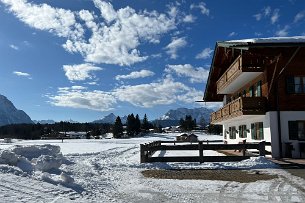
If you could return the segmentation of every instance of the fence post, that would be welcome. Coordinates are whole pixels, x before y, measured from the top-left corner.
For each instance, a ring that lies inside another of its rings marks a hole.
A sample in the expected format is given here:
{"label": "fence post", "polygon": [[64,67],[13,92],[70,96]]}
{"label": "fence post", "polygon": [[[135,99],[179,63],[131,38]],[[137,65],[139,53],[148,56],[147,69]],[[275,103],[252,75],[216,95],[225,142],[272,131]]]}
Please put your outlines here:
{"label": "fence post", "polygon": [[259,143],[259,155],[261,156],[265,156],[265,141],[263,141]]}
{"label": "fence post", "polygon": [[199,154],[199,162],[202,163],[203,163],[203,142],[201,141],[198,142]]}
{"label": "fence post", "polygon": [[140,144],[140,163],[146,163],[148,161],[147,158],[147,153],[145,153],[146,151],[145,150],[145,146],[142,144]]}
{"label": "fence post", "polygon": [[243,140],[243,146],[242,153],[244,157],[246,154],[246,140]]}

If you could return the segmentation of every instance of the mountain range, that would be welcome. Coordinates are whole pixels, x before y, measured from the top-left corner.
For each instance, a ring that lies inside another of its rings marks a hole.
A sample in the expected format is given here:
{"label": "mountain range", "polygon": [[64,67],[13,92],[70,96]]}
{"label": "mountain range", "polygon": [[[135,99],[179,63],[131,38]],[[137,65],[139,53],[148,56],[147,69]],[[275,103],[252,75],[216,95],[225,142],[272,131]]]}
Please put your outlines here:
{"label": "mountain range", "polygon": [[2,95],[0,95],[0,126],[12,124],[30,123],[34,123],[33,122],[29,116],[23,111],[16,108],[13,103],[4,96]]}
{"label": "mountain range", "polygon": [[[101,119],[95,120],[91,123],[105,123],[114,124],[117,117],[117,116],[112,113],[110,113],[110,114]],[[127,116],[123,116],[122,118],[121,116],[121,121],[124,125],[127,121]]]}
{"label": "mountain range", "polygon": [[[174,110],[170,110],[163,115],[158,119],[151,121],[157,125],[161,125],[163,127],[178,125],[181,118],[185,118],[186,115],[191,115],[193,119],[196,119],[197,124],[207,124],[209,120],[210,115],[212,112],[212,110],[207,108],[202,107],[200,108],[189,109],[187,108],[179,108]],[[35,121],[33,122],[29,116],[23,111],[16,108],[13,103],[4,96],[0,94],[0,126],[11,124],[30,123],[52,124],[55,123],[53,120],[47,120]],[[91,123],[107,123],[112,124],[116,121],[117,116],[112,113],[101,119],[96,120]],[[124,125],[127,121],[127,116],[123,116],[121,120]],[[74,123],[75,121],[70,120],[66,122]]]}
{"label": "mountain range", "polygon": [[[213,111],[213,110],[206,108],[202,107],[200,108],[189,109],[187,108],[179,108],[174,110],[170,110],[158,119],[151,121],[152,122],[163,127],[171,126],[175,125],[179,125],[179,122],[181,118],[185,118],[186,115],[191,115],[193,119],[196,119],[197,124],[206,124],[209,120],[210,115]],[[105,116],[104,118],[93,121],[93,123],[108,123],[112,124],[116,121],[117,116],[112,113],[109,113],[111,114]],[[125,124],[127,120],[127,116],[121,117],[122,124]]]}

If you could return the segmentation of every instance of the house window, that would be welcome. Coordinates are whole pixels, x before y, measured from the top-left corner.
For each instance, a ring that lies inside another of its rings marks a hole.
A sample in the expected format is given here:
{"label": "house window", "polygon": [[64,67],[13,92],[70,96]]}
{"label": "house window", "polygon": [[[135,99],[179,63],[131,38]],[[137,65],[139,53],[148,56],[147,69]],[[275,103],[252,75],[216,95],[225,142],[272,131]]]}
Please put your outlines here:
{"label": "house window", "polygon": [[301,94],[305,93],[305,77],[295,76],[288,76],[286,80],[286,89],[288,94]]}
{"label": "house window", "polygon": [[249,89],[249,97],[253,97],[254,96],[253,93],[254,87],[252,85]]}
{"label": "house window", "polygon": [[305,121],[288,121],[289,135],[289,139],[292,140],[305,140]]}
{"label": "house window", "polygon": [[241,96],[246,97],[246,95],[247,91],[245,90],[243,90],[243,95]]}
{"label": "house window", "polygon": [[239,137],[242,138],[247,138],[247,130],[246,125],[240,125],[239,128]]}
{"label": "house window", "polygon": [[236,131],[237,133],[236,128],[234,125],[233,127],[229,127],[229,138],[232,139],[236,139]]}
{"label": "house window", "polygon": [[256,85],[255,92],[255,96],[257,97],[261,97],[262,95],[262,82],[260,81],[258,81]]}
{"label": "house window", "polygon": [[252,139],[257,140],[262,140],[264,139],[263,130],[263,122],[258,122],[256,123],[252,123],[251,126],[251,135]]}

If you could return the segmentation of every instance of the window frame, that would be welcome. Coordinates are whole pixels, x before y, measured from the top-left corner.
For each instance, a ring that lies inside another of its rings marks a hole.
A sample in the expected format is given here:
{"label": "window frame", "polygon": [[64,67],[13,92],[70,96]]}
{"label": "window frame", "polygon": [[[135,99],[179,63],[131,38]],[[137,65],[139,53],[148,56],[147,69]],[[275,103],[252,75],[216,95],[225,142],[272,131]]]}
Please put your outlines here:
{"label": "window frame", "polygon": [[230,127],[229,128],[229,138],[232,139],[236,139],[236,127],[234,126]]}
{"label": "window frame", "polygon": [[[288,121],[289,140],[292,140],[305,141],[305,120],[297,120],[293,121]],[[302,123],[303,125],[303,129],[301,131],[303,132],[300,132],[300,125],[298,124]]]}
{"label": "window frame", "polygon": [[239,138],[247,138],[247,126],[245,125],[240,125],[239,128]]}
{"label": "window frame", "polygon": [[[289,94],[297,94],[295,95],[305,94],[305,76],[303,75],[291,75],[286,77],[286,93]],[[296,79],[299,79],[299,83],[296,83]],[[297,88],[298,87],[300,88]]]}
{"label": "window frame", "polygon": [[263,122],[254,122],[256,123],[251,123],[251,138],[254,140],[264,140],[264,131]]}

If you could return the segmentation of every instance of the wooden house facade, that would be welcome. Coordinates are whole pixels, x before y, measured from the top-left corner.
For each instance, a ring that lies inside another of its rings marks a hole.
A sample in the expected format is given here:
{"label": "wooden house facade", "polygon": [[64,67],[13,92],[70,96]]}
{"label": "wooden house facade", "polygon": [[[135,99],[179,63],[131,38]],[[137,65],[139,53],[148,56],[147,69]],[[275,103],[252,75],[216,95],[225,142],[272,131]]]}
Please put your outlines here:
{"label": "wooden house facade", "polygon": [[271,143],[270,149],[273,157],[304,157],[305,129],[305,37],[292,37],[290,38],[271,38],[242,40],[217,42],[215,47],[213,59],[204,95],[204,101],[211,102],[223,102],[223,107],[211,114],[210,123],[223,125],[223,138],[226,143],[238,143],[244,140],[247,142],[259,142],[263,140]]}

